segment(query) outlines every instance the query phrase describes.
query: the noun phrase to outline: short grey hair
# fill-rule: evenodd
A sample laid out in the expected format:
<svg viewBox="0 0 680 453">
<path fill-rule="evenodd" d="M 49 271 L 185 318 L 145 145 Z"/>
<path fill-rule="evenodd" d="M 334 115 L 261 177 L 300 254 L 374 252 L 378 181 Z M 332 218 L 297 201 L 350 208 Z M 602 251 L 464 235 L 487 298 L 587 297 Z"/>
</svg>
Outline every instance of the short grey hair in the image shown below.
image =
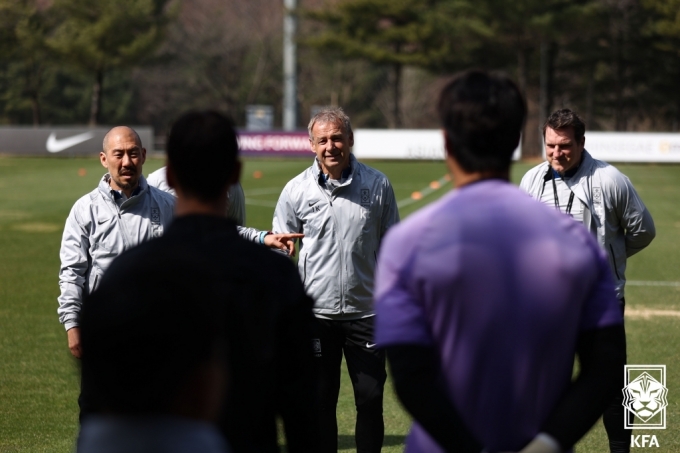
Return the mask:
<svg viewBox="0 0 680 453">
<path fill-rule="evenodd" d="M 312 129 L 317 122 L 324 123 L 341 124 L 344 132 L 350 135 L 353 133 L 349 117 L 346 114 L 341 107 L 324 107 L 311 118 L 308 127 L 309 139 L 313 140 Z"/>
</svg>

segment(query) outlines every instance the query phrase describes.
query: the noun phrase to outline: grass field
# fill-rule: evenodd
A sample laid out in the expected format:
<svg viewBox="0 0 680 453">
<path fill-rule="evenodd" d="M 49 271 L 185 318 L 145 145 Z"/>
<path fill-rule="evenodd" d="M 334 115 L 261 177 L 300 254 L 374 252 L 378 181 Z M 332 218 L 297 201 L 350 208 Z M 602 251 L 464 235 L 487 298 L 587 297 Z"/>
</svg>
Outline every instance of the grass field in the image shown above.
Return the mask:
<svg viewBox="0 0 680 453">
<path fill-rule="evenodd" d="M 70 452 L 77 429 L 77 368 L 66 347 L 66 336 L 56 314 L 58 289 L 59 247 L 64 220 L 75 200 L 94 188 L 104 171 L 96 159 L 5 158 L 0 158 L 0 452 Z M 635 434 L 656 434 L 660 445 L 655 451 L 680 452 L 680 395 L 680 221 L 680 165 L 618 165 L 629 176 L 655 218 L 658 236 L 648 249 L 629 260 L 627 276 L 631 282 L 627 288 L 627 327 L 630 364 L 667 364 L 669 396 L 667 430 L 639 432 Z M 247 200 L 247 225 L 269 230 L 274 205 L 284 184 L 312 162 L 308 160 L 247 160 L 242 178 Z M 374 166 L 388 175 L 394 186 L 402 218 L 445 193 L 449 188 L 423 190 L 445 175 L 444 164 L 437 162 L 372 162 Z M 401 452 L 410 421 L 388 388 L 385 405 L 386 433 L 384 452 Z M 341 451 L 353 451 L 354 410 L 350 382 L 344 379 L 338 410 Z M 579 452 L 607 452 L 603 426 L 599 423 L 576 447 Z M 144 168 L 146 174 L 162 166 L 161 159 L 149 159 Z M 516 183 L 530 164 L 517 164 L 512 172 Z M 411 194 L 418 191 L 425 195 L 419 202 L 412 199 Z M 254 178 L 254 171 L 262 172 L 260 178 Z"/>
</svg>

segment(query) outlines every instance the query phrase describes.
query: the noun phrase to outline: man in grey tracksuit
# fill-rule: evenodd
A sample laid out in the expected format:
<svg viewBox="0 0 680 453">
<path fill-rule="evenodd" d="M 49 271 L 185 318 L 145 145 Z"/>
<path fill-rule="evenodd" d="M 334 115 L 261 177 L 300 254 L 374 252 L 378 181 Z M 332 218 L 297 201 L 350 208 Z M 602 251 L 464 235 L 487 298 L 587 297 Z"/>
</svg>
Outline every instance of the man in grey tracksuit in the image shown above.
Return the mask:
<svg viewBox="0 0 680 453">
<path fill-rule="evenodd" d="M 274 234 L 269 231 L 263 231 L 250 227 L 245 227 L 246 212 L 245 209 L 245 196 L 241 185 L 238 181 L 237 183 L 229 187 L 228 196 L 227 217 L 235 221 L 237 225 L 238 232 L 241 237 L 249 241 L 265 245 L 271 248 L 276 249 L 291 256 L 295 254 L 295 247 L 294 240 L 302 236 L 299 234 Z M 148 175 L 147 181 L 149 185 L 171 194 L 176 197 L 175 190 L 168 185 L 166 167 L 162 167 Z"/>
<path fill-rule="evenodd" d="M 625 306 L 624 292 L 626 263 L 627 258 L 647 247 L 656 235 L 653 219 L 628 178 L 608 163 L 594 159 L 585 149 L 585 125 L 575 112 L 568 109 L 554 111 L 543 127 L 547 161 L 529 170 L 522 179 L 520 187 L 536 199 L 554 207 L 583 223 L 593 234 L 608 256 L 622 310 Z M 630 430 L 625 430 L 621 392 L 604 414 L 603 420 L 607 432 L 612 453 L 630 452 Z"/>
<path fill-rule="evenodd" d="M 314 310 L 317 330 L 313 343 L 318 372 L 321 412 L 319 416 L 319 433 L 322 453 L 337 451 L 337 432 L 336 407 L 340 385 L 340 370 L 343 352 L 353 385 L 357 411 L 356 432 L 357 453 L 380 452 L 384 434 L 382 411 L 383 386 L 386 378 L 384 352 L 376 349 L 373 333 L 374 310 L 372 302 L 375 266 L 380 243 L 388 228 L 400 220 L 393 190 L 385 175 L 357 161 L 351 153 L 353 135 L 349 119 L 342 109 L 332 108 L 317 113 L 309 123 L 310 145 L 316 156 L 313 165 L 288 183 L 279 197 L 272 226 L 275 232 L 298 232 L 306 234 L 301 241 L 298 268 L 307 292 L 315 301 Z"/>
<path fill-rule="evenodd" d="M 241 226 L 245 225 L 246 218 L 245 201 L 245 197 L 243 189 L 239 182 L 229 187 L 228 196 L 227 217 L 232 219 L 237 225 Z M 170 187 L 167 181 L 167 167 L 164 166 L 148 175 L 147 180 L 148 184 L 171 194 L 176 197 L 177 195 L 172 187 Z M 246 239 L 253 239 L 248 236 Z"/>
<path fill-rule="evenodd" d="M 146 153 L 136 132 L 125 126 L 114 128 L 105 135 L 100 161 L 108 171 L 100 181 L 97 188 L 77 201 L 68 215 L 63 234 L 60 252 L 61 266 L 59 274 L 60 295 L 58 312 L 60 321 L 66 328 L 70 352 L 77 358 L 81 358 L 79 319 L 83 297 L 94 290 L 112 260 L 124 251 L 142 242 L 161 235 L 173 218 L 174 197 L 147 184 L 142 174 L 142 167 L 145 161 Z M 80 392 L 81 416 L 87 412 L 87 406 Z M 121 291 L 125 291 L 125 282 L 121 282 Z"/>
</svg>

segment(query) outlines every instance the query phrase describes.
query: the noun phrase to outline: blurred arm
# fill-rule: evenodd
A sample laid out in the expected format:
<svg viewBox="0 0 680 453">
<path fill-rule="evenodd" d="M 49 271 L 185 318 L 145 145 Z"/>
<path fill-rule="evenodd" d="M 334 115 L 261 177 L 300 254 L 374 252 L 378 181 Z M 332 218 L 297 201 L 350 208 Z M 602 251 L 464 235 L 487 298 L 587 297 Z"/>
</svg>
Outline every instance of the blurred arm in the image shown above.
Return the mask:
<svg viewBox="0 0 680 453">
<path fill-rule="evenodd" d="M 577 346 L 580 368 L 579 376 L 571 385 L 552 413 L 544 427 L 543 431 L 558 441 L 564 451 L 572 447 L 591 428 L 611 402 L 616 392 L 620 392 L 622 385 L 622 373 L 625 363 L 625 336 L 623 324 L 583 332 L 579 338 Z"/>
<path fill-rule="evenodd" d="M 422 427 L 447 451 L 478 453 L 482 450 L 482 446 L 467 429 L 450 399 L 440 377 L 440 369 L 434 348 L 426 346 L 410 345 L 394 345 L 386 348 L 387 357 L 389 361 L 395 389 L 398 396 L 403 405 L 418 423 Z"/>
</svg>

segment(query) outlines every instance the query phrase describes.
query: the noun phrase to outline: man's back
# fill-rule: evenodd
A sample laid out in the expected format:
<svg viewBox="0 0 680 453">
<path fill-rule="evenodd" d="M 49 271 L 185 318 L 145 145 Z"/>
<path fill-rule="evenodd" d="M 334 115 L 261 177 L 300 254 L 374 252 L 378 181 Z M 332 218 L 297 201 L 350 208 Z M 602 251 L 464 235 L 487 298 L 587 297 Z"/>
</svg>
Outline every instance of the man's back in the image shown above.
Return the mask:
<svg viewBox="0 0 680 453">
<path fill-rule="evenodd" d="M 188 215 L 176 219 L 162 238 L 148 242 L 124 254 L 113 263 L 110 272 L 117 273 L 127 269 L 163 265 L 154 259 L 158 251 L 171 252 L 180 260 L 184 250 L 199 251 L 205 259 L 204 267 L 214 283 L 213 292 L 225 300 L 225 320 L 227 327 L 229 379 L 221 427 L 234 452 L 278 452 L 275 417 L 281 415 L 285 425 L 289 451 L 313 451 L 305 446 L 313 441 L 314 432 L 311 369 L 311 348 L 309 324 L 312 320 L 312 301 L 305 295 L 296 270 L 288 259 L 239 238 L 234 224 L 227 219 L 202 215 Z M 187 310 L 191 310 L 191 301 L 187 300 Z"/>
<path fill-rule="evenodd" d="M 498 180 L 486 180 L 463 187 L 415 214 L 388 233 L 381 256 L 376 300 L 378 341 L 381 346 L 405 343 L 436 347 L 447 387 L 452 400 L 471 432 L 487 449 L 519 450 L 536 435 L 569 383 L 578 335 L 585 330 L 620 323 L 620 314 L 613 294 L 606 261 L 588 232 L 569 218 L 539 204 L 508 183 Z M 415 428 L 409 441 L 419 445 L 419 451 L 439 451 L 439 447 L 420 429 Z"/>
</svg>

